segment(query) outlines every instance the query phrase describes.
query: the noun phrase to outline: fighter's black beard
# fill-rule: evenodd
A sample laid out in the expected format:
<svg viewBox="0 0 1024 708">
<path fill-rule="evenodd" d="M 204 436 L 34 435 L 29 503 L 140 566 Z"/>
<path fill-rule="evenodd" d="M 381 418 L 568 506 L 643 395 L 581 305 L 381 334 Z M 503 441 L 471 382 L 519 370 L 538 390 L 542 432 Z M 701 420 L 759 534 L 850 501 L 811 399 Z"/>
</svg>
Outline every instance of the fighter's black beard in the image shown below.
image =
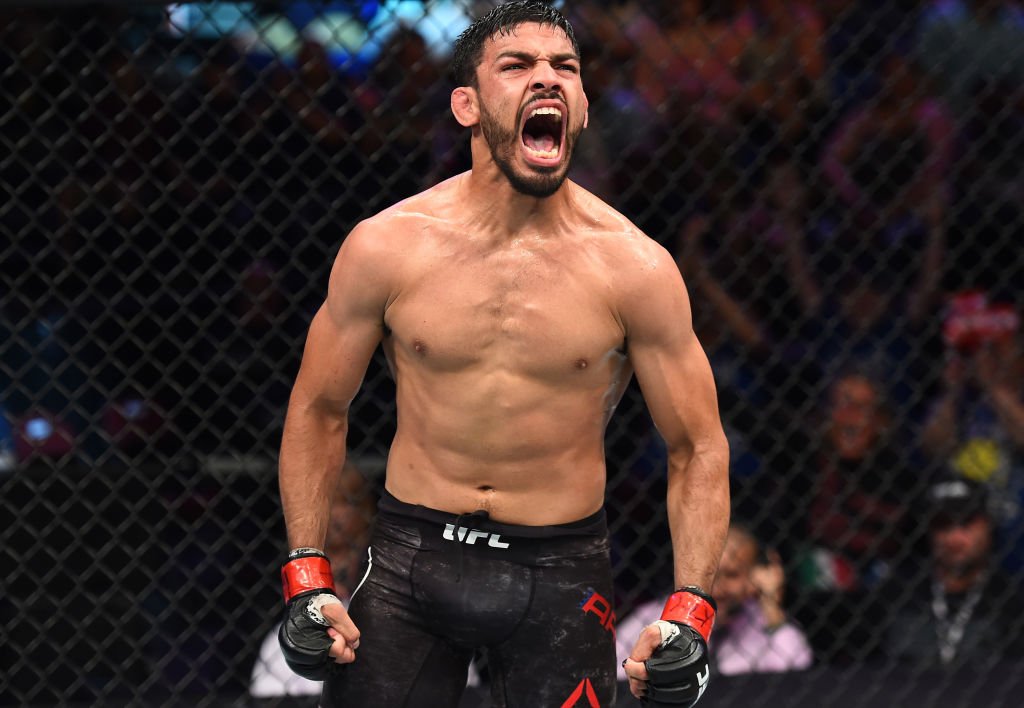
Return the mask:
<svg viewBox="0 0 1024 708">
<path fill-rule="evenodd" d="M 485 108 L 481 106 L 481 129 L 494 161 L 516 191 L 527 196 L 538 198 L 546 198 L 556 193 L 566 179 L 576 140 L 582 128 L 574 133 L 566 131 L 565 144 L 561 146 L 562 151 L 567 151 L 568 159 L 564 165 L 544 168 L 534 167 L 534 172 L 527 175 L 517 174 L 512 165 L 513 158 L 519 147 L 520 137 L 517 131 L 504 128 Z M 517 116 L 516 125 L 520 125 L 522 116 Z"/>
</svg>

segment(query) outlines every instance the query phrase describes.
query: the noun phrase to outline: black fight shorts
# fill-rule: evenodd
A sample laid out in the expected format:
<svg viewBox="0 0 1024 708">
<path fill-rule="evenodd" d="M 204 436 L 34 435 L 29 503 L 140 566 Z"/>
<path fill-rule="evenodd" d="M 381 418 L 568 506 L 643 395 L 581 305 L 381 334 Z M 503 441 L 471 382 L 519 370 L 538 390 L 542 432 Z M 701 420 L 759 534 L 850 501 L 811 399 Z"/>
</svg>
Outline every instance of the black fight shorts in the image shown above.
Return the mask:
<svg viewBox="0 0 1024 708">
<path fill-rule="evenodd" d="M 456 515 L 404 503 L 386 493 L 380 503 L 363 578 L 352 598 L 348 612 L 362 634 L 354 663 L 338 666 L 325 681 L 320 708 L 455 708 L 465 688 L 468 668 L 476 650 L 485 657 L 494 708 L 610 708 L 616 699 L 613 598 L 606 517 L 603 511 L 571 524 L 539 527 L 493 523 L 482 513 Z"/>
</svg>

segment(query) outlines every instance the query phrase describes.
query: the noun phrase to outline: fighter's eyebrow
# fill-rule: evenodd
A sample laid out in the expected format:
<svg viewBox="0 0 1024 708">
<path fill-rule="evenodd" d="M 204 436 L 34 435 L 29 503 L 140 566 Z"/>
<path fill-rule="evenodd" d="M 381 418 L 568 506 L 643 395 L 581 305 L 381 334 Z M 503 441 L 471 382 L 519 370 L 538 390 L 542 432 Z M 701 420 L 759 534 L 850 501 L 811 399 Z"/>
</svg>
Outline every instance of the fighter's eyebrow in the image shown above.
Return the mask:
<svg viewBox="0 0 1024 708">
<path fill-rule="evenodd" d="M 521 50 L 505 50 L 496 57 L 496 61 L 506 58 L 514 58 L 519 60 L 532 62 L 537 59 L 538 55 Z M 550 56 L 550 63 L 557 63 L 572 60 L 577 62 L 581 61 L 579 55 L 574 52 L 566 52 Z"/>
</svg>

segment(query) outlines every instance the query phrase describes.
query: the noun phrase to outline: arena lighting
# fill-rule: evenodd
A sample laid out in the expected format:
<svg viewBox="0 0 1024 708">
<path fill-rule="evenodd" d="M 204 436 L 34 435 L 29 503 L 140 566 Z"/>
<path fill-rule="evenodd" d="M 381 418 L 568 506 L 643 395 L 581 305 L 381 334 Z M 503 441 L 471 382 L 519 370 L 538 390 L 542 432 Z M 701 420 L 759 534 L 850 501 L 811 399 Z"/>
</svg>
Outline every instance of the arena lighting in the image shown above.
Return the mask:
<svg viewBox="0 0 1024 708">
<path fill-rule="evenodd" d="M 278 11 L 271 12 L 251 2 L 233 3 L 223 2 L 173 3 L 165 6 L 166 17 L 165 32 L 176 38 L 188 36 L 201 39 L 230 38 L 238 50 L 256 60 L 274 58 L 293 63 L 304 40 L 312 40 L 323 46 L 334 65 L 357 70 L 373 63 L 393 34 L 403 28 L 412 28 L 423 37 L 430 52 L 439 59 L 447 56 L 453 41 L 470 23 L 464 3 L 453 0 L 384 0 L 380 2 L 345 3 L 333 2 L 317 6 L 302 2 L 286 5 Z"/>
<path fill-rule="evenodd" d="M 166 30 L 171 36 L 178 37 L 189 35 L 196 37 L 211 39 L 228 36 L 236 36 L 253 31 L 251 18 L 254 14 L 254 2 L 199 2 L 197 3 L 172 3 L 165 7 L 167 17 Z"/>
<path fill-rule="evenodd" d="M 25 422 L 25 434 L 32 442 L 43 442 L 53 434 L 54 428 L 51 422 L 41 417 L 34 417 Z"/>
<path fill-rule="evenodd" d="M 447 56 L 455 39 L 471 22 L 466 10 L 467 3 L 447 0 L 425 3 L 412 0 L 386 0 L 368 23 L 369 39 L 365 52 L 376 57 L 393 33 L 404 27 L 413 28 L 422 36 L 430 52 L 436 57 Z"/>
<path fill-rule="evenodd" d="M 294 61 L 303 40 L 292 23 L 284 16 L 266 16 L 260 18 L 247 30 L 236 35 L 232 42 L 238 51 L 250 57 L 262 57 L 266 60 L 277 58 L 289 62 Z"/>
<path fill-rule="evenodd" d="M 37 459 L 46 459 L 55 460 L 60 459 L 72 452 L 75 432 L 66 422 L 45 411 L 33 411 L 24 417 L 14 432 L 15 458 L 21 462 Z"/>
</svg>

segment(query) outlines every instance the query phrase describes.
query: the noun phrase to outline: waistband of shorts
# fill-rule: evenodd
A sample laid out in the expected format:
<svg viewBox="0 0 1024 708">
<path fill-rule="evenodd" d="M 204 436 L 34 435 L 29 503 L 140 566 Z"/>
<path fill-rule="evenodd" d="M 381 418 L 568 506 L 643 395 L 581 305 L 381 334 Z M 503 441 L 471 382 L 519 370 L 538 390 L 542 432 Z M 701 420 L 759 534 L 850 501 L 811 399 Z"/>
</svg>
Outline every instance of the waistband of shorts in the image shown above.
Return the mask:
<svg viewBox="0 0 1024 708">
<path fill-rule="evenodd" d="M 426 522 L 431 526 L 443 528 L 449 525 L 488 531 L 510 538 L 547 539 L 581 537 L 604 537 L 608 530 L 606 513 L 603 507 L 596 512 L 582 519 L 570 523 L 542 526 L 533 526 L 502 523 L 476 516 L 472 513 L 460 514 L 442 511 L 423 506 L 400 501 L 385 489 L 378 503 L 378 514 L 414 521 Z"/>
</svg>

